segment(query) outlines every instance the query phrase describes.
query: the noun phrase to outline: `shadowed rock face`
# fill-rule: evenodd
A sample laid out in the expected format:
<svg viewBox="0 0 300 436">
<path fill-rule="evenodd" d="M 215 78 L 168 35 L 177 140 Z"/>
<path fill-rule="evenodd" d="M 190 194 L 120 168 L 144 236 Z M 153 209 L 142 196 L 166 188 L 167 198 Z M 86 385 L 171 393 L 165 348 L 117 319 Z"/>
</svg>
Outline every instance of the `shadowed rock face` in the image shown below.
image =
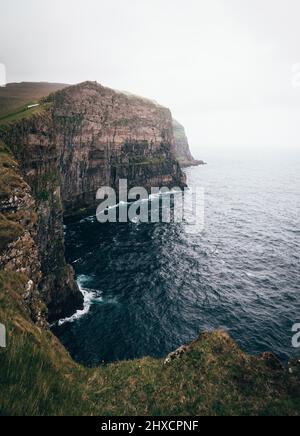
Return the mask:
<svg viewBox="0 0 300 436">
<path fill-rule="evenodd" d="M 152 186 L 185 187 L 185 177 L 174 155 L 174 140 L 172 115 L 168 109 L 146 99 L 120 93 L 91 82 L 87 82 L 54 93 L 42 101 L 45 109 L 21 120 L 1 127 L 0 136 L 17 158 L 26 182 L 31 186 L 37 214 L 37 226 L 34 238 L 39 251 L 41 267 L 40 293 L 48 308 L 50 321 L 69 315 L 82 306 L 82 296 L 76 284 L 71 267 L 66 264 L 64 250 L 63 217 L 96 206 L 96 191 L 103 186 L 117 187 L 119 179 L 126 178 L 129 186 L 142 186 L 150 190 Z"/>
<path fill-rule="evenodd" d="M 191 153 L 187 136 L 184 127 L 179 123 L 175 120 L 173 120 L 174 143 L 174 147 L 175 155 L 181 166 L 182 167 L 194 166 L 203 165 L 204 161 L 195 160 Z"/>
<path fill-rule="evenodd" d="M 0 140 L 0 269 L 21 273 L 24 277 L 25 283 L 24 289 L 18 289 L 19 295 L 21 295 L 27 311 L 33 321 L 41 327 L 47 327 L 47 313 L 45 303 L 48 307 L 50 321 L 60 317 L 71 315 L 77 308 L 82 306 L 83 298 L 74 279 L 74 274 L 72 268 L 66 264 L 64 253 L 64 239 L 61 203 L 59 197 L 59 190 L 48 180 L 49 194 L 43 200 L 37 192 L 35 198 L 32 194 L 32 188 L 25 182 L 20 166 Z M 40 172 L 40 178 L 47 178 L 46 173 Z"/>
</svg>

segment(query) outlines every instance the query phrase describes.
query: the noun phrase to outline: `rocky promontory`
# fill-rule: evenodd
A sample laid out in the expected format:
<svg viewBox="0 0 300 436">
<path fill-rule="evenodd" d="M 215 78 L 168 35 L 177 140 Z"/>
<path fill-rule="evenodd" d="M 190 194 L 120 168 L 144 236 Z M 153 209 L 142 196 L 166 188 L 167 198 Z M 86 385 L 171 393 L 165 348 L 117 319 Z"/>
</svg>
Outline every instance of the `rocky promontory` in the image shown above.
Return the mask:
<svg viewBox="0 0 300 436">
<path fill-rule="evenodd" d="M 196 160 L 192 155 L 189 144 L 185 129 L 178 121 L 174 120 L 173 119 L 174 142 L 175 155 L 181 166 L 182 167 L 205 165 L 205 162 L 202 160 Z"/>
</svg>

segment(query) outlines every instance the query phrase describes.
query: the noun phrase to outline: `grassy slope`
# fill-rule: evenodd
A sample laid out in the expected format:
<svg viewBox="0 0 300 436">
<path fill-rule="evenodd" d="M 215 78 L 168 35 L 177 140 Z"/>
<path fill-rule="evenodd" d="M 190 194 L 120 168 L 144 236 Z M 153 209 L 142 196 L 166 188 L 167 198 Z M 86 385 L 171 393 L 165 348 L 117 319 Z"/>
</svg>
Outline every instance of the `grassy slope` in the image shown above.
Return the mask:
<svg viewBox="0 0 300 436">
<path fill-rule="evenodd" d="M 0 349 L 0 415 L 34 415 L 57 414 L 70 414 L 81 398 L 80 384 L 72 383 L 72 377 L 82 370 L 72 361 L 59 341 L 49 332 L 43 331 L 33 324 L 24 307 L 22 297 L 28 283 L 28 278 L 24 275 L 2 270 L 0 274 L 0 322 L 6 326 L 8 333 L 8 346 L 6 350 Z M 13 193 L 19 192 L 19 196 L 27 186 L 20 175 L 18 165 L 3 142 L 0 141 L 0 201 L 7 201 Z M 21 210 L 15 213 L 0 214 L 0 256 L 7 246 L 18 239 L 24 233 L 25 229 L 20 223 L 29 219 L 34 221 L 34 210 L 31 217 Z"/>
<path fill-rule="evenodd" d="M 1 388 L 0 401 L 0 415 L 37 415 L 71 413 L 81 396 L 80 392 L 76 391 L 77 386 L 72 380 L 73 374 L 77 374 L 77 368 L 58 341 L 48 332 L 41 331 L 31 322 L 22 305 L 20 294 L 27 282 L 27 277 L 15 273 L 0 271 L 0 320 L 6 326 L 8 333 L 8 348 L 0 351 L 0 384 Z"/>
<path fill-rule="evenodd" d="M 5 87 L 0 87 L 0 119 L 9 115 L 10 114 L 16 113 L 22 110 L 24 106 L 36 103 L 42 98 L 56 91 L 64 88 L 68 85 L 61 84 L 43 83 L 33 83 L 25 82 L 23 83 L 15 83 L 9 84 Z"/>
<path fill-rule="evenodd" d="M 0 126 L 5 125 L 12 122 L 17 122 L 21 120 L 29 118 L 34 115 L 39 114 L 41 114 L 45 109 L 50 108 L 51 104 L 40 103 L 39 107 L 34 107 L 29 109 L 25 106 L 15 112 L 10 114 L 6 116 L 0 117 Z"/>
<path fill-rule="evenodd" d="M 24 185 L 24 181 L 17 172 L 18 165 L 12 157 L 3 143 L 0 140 L 0 201 L 7 200 L 15 189 L 22 188 Z M 0 213 L 0 254 L 7 246 L 7 245 L 23 234 L 23 229 L 14 218 L 18 218 L 15 215 L 12 220 Z"/>
<path fill-rule="evenodd" d="M 93 369 L 84 368 L 74 363 L 58 340 L 49 332 L 42 331 L 34 325 L 26 314 L 20 295 L 27 281 L 25 276 L 10 272 L 0 271 L 0 320 L 8 329 L 8 348 L 0 351 L 0 415 L 138 415 L 257 415 L 295 415 L 300 413 L 299 391 L 295 391 L 299 385 L 284 371 L 274 371 L 269 369 L 263 360 L 247 356 L 234 344 L 226 334 L 219 332 L 202 335 L 182 358 L 167 365 L 160 359 L 147 358 L 129 362 L 123 362 Z"/>
</svg>

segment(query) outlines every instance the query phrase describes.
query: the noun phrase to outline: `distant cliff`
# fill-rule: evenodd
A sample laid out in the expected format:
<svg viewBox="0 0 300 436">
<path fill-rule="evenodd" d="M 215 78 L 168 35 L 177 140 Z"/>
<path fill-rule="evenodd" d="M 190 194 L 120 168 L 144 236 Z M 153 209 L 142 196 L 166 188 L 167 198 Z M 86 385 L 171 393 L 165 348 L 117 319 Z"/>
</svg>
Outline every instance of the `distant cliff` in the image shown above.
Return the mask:
<svg viewBox="0 0 300 436">
<path fill-rule="evenodd" d="M 179 162 L 182 167 L 194 166 L 203 165 L 205 161 L 195 160 L 191 153 L 187 136 L 184 127 L 180 123 L 173 119 L 174 142 L 175 155 Z"/>
<path fill-rule="evenodd" d="M 68 87 L 51 95 L 40 102 L 40 106 L 10 115 L 8 120 L 0 124 L 0 138 L 14 155 L 6 159 L 17 161 L 10 170 L 10 176 L 3 174 L 3 182 L 8 193 L 0 204 L 0 213 L 7 219 L 22 227 L 21 234 L 29 232 L 35 251 L 29 251 L 27 242 L 24 246 L 17 236 L 0 253 L 0 267 L 16 271 L 25 271 L 39 292 L 42 300 L 47 306 L 50 321 L 69 315 L 82 305 L 82 296 L 74 280 L 72 268 L 65 263 L 63 217 L 96 206 L 96 191 L 103 186 L 117 187 L 120 178 L 127 178 L 129 186 L 143 186 L 150 190 L 152 186 L 185 187 L 185 177 L 174 155 L 173 119 L 169 110 L 149 100 L 117 92 L 93 82 L 86 82 L 79 85 Z M 23 219 L 24 210 L 29 207 L 36 217 L 35 226 Z M 28 200 L 22 201 L 26 193 Z M 9 187 L 8 179 L 13 182 Z"/>
</svg>

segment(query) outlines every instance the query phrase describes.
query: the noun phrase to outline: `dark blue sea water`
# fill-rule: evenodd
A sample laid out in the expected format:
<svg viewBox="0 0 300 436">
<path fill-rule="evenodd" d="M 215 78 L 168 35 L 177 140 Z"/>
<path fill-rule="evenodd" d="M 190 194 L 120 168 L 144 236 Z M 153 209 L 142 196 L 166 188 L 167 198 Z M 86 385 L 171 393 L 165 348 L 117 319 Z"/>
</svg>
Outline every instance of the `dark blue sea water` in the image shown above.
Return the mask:
<svg viewBox="0 0 300 436">
<path fill-rule="evenodd" d="M 280 160 L 276 159 L 235 161 L 226 160 L 211 160 L 207 166 L 187 169 L 188 184 L 205 188 L 205 228 L 202 233 L 198 225 L 180 224 L 100 224 L 92 217 L 66 225 L 67 257 L 76 270 L 78 281 L 85 294 L 86 306 L 84 311 L 52 328 L 76 360 L 89 365 L 150 355 L 160 357 L 197 337 L 200 332 L 219 328 L 226 329 L 245 351 L 252 353 L 272 351 L 284 361 L 300 350 L 292 349 L 292 325 L 300 321 L 300 203 L 299 199 L 300 179 L 300 161 L 293 159 Z"/>
</svg>

